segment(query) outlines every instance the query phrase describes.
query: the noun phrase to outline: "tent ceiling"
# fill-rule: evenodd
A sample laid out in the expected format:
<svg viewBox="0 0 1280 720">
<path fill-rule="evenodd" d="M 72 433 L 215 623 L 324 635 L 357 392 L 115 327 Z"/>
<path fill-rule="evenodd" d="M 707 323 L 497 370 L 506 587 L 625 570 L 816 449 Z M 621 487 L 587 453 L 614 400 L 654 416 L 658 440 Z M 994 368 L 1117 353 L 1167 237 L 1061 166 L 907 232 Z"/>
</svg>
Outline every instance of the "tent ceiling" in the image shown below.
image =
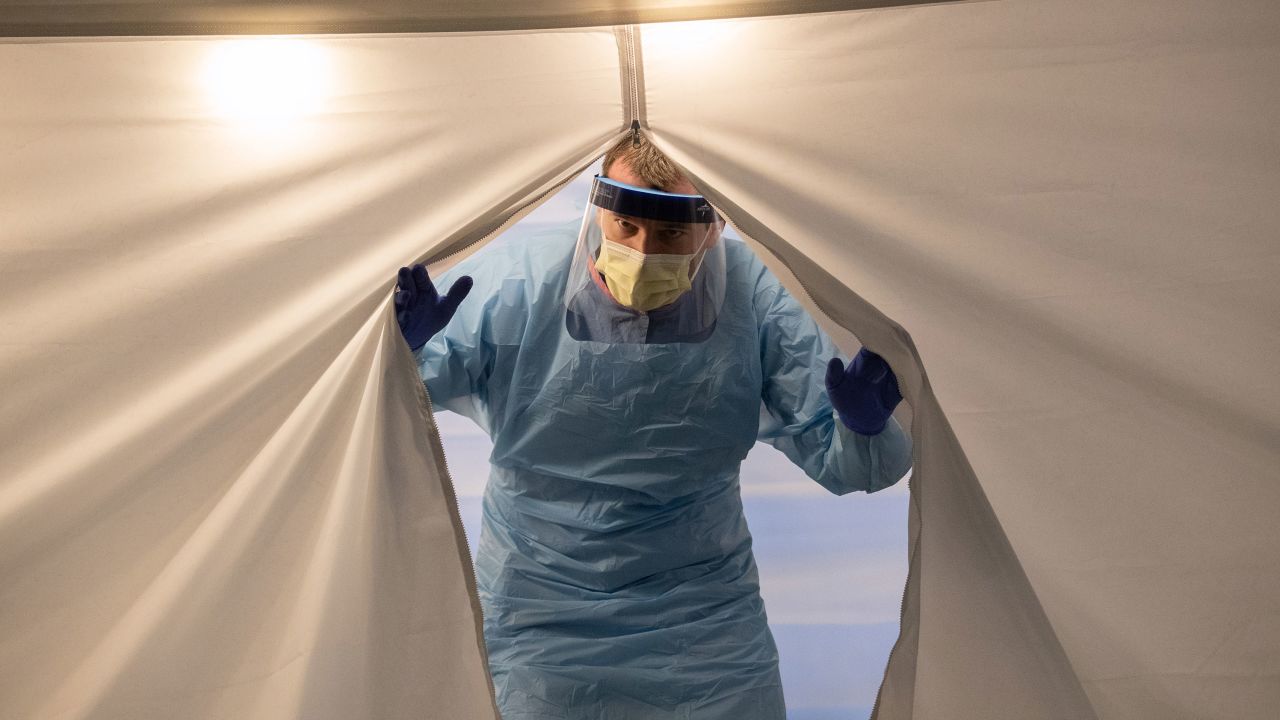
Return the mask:
<svg viewBox="0 0 1280 720">
<path fill-rule="evenodd" d="M 580 27 L 870 9 L 935 3 L 928 0 L 744 0 L 725 2 L 717 0 L 609 0 L 536 2 L 496 0 L 460 2 L 397 0 L 340 0 L 323 3 L 280 3 L 267 0 L 248 0 L 241 2 L 210 2 L 206 0 L 145 0 L 134 2 L 115 0 L 79 0 L 59 3 L 20 2 L 0 4 L 0 37 L 147 36 L 244 34 L 320 34 L 493 31 Z"/>
</svg>

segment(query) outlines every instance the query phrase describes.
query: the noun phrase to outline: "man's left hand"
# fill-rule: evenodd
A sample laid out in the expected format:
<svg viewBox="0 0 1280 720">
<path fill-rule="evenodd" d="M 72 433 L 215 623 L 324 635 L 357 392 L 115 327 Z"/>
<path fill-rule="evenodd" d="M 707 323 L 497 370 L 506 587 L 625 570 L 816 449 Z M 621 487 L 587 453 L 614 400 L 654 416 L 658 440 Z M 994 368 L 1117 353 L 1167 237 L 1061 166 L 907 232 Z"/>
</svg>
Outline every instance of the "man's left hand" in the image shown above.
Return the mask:
<svg viewBox="0 0 1280 720">
<path fill-rule="evenodd" d="M 838 356 L 829 362 L 826 375 L 826 386 L 833 406 L 844 424 L 853 431 L 865 435 L 875 435 L 883 431 L 894 409 L 902 399 L 896 377 L 886 361 L 864 347 L 846 368 Z"/>
</svg>

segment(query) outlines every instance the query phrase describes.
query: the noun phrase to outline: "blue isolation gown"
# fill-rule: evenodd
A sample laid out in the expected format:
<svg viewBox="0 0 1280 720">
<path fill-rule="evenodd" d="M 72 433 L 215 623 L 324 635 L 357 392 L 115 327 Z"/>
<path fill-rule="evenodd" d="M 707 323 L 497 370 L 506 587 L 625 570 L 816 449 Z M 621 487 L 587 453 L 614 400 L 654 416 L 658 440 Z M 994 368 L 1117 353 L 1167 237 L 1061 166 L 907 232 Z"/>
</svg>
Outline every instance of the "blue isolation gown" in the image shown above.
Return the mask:
<svg viewBox="0 0 1280 720">
<path fill-rule="evenodd" d="M 726 296 L 713 331 L 700 342 L 613 343 L 574 339 L 566 329 L 565 286 L 577 236 L 577 223 L 530 238 L 495 241 L 436 281 L 445 289 L 461 274 L 471 274 L 476 285 L 446 328 L 416 353 L 432 402 L 474 419 L 494 442 L 475 564 L 490 665 L 503 720 L 588 720 L 723 719 L 782 720 L 785 716 L 776 647 L 769 631 L 739 491 L 739 465 L 758 438 L 770 443 L 831 492 L 875 491 L 896 483 L 910 468 L 910 439 L 893 419 L 878 436 L 859 436 L 836 420 L 823 383 L 827 361 L 838 353 L 831 340 L 742 242 L 726 239 Z"/>
</svg>

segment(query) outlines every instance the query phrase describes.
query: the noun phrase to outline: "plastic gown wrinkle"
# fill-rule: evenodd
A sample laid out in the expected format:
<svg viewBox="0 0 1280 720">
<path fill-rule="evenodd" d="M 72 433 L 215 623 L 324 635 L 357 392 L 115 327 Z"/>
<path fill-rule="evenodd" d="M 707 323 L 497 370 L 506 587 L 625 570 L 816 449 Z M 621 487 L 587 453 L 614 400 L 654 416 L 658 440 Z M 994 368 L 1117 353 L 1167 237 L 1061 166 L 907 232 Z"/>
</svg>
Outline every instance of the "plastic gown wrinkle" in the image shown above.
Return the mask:
<svg viewBox="0 0 1280 720">
<path fill-rule="evenodd" d="M 759 295 L 769 299 L 761 326 L 761 352 L 766 372 L 759 438 L 782 452 L 812 478 L 833 493 L 844 494 L 857 490 L 872 492 L 891 486 L 905 475 L 911 464 L 911 440 L 892 417 L 884 431 L 875 436 L 864 436 L 851 431 L 835 418 L 825 388 L 813 380 L 813 360 L 834 357 L 838 350 L 775 279 L 773 292 Z"/>
<path fill-rule="evenodd" d="M 470 417 L 491 434 L 493 447 L 476 562 L 491 667 L 503 718 L 784 718 L 776 649 L 768 628 L 738 489 L 738 466 L 758 437 L 770 442 L 832 491 L 877 490 L 899 479 L 910 462 L 910 440 L 895 423 L 874 438 L 839 430 L 822 382 L 826 363 L 837 349 L 741 242 L 726 241 L 728 291 L 714 331 L 704 342 L 653 344 L 604 343 L 570 338 L 563 297 L 578 228 L 565 226 L 520 242 L 499 240 L 438 278 L 446 286 L 463 273 L 475 278 L 475 288 L 447 328 L 416 353 L 423 378 L 436 404 Z"/>
</svg>

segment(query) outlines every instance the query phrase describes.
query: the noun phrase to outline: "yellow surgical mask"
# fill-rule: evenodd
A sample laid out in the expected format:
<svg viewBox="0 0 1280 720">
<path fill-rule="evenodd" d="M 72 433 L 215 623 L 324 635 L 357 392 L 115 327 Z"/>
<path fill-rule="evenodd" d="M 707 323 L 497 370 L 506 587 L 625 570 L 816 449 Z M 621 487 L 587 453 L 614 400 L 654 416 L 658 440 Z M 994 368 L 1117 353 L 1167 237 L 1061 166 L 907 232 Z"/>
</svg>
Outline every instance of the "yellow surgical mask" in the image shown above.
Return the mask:
<svg viewBox="0 0 1280 720">
<path fill-rule="evenodd" d="M 612 241 L 604 240 L 595 267 L 604 277 L 607 287 L 616 300 L 623 305 L 644 312 L 669 304 L 691 288 L 691 265 L 695 255 L 671 254 L 647 254 Z"/>
</svg>

